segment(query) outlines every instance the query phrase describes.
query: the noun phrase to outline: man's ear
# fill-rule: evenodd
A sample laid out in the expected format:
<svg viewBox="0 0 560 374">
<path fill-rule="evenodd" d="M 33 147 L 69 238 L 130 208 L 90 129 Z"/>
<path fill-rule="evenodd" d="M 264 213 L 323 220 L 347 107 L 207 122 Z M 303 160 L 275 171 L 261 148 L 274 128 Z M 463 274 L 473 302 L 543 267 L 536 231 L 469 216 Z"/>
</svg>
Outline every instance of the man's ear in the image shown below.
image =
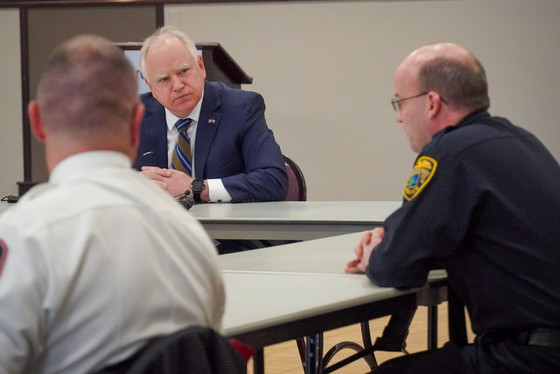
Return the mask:
<svg viewBox="0 0 560 374">
<path fill-rule="evenodd" d="M 198 57 L 198 64 L 203 73 L 204 78 L 206 78 L 207 74 L 205 68 L 204 62 L 202 57 L 200 54 Z"/>
<path fill-rule="evenodd" d="M 147 80 L 149 79 L 144 78 L 144 81 L 150 90 L 151 91 L 152 91 L 152 87 L 149 81 Z"/>
<path fill-rule="evenodd" d="M 143 104 L 137 104 L 134 108 L 132 115 L 131 122 L 130 127 L 131 125 L 131 139 L 133 145 L 137 146 L 139 142 L 140 127 L 143 117 L 145 108 Z"/>
<path fill-rule="evenodd" d="M 44 128 L 40 114 L 37 101 L 33 100 L 28 105 L 28 116 L 30 121 L 31 127 L 32 132 L 37 140 L 44 143 L 46 137 L 45 135 Z"/>
<path fill-rule="evenodd" d="M 430 118 L 437 116 L 441 109 L 442 103 L 440 95 L 437 92 L 431 91 L 428 93 L 428 97 L 430 108 L 429 106 L 428 114 Z"/>
<path fill-rule="evenodd" d="M 136 158 L 140 139 L 140 126 L 143 118 L 144 110 L 144 105 L 139 103 L 134 108 L 130 119 L 129 128 L 130 143 L 126 146 L 126 152 L 133 163 Z"/>
</svg>

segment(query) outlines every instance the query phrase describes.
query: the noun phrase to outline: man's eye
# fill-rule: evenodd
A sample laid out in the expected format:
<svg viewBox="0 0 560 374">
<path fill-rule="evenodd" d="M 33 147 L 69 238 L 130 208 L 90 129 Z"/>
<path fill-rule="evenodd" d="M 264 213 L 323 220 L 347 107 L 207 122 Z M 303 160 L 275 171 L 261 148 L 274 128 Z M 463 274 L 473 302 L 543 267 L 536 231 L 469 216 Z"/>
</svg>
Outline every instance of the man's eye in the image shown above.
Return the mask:
<svg viewBox="0 0 560 374">
<path fill-rule="evenodd" d="M 180 71 L 182 72 L 179 72 L 183 75 L 188 73 L 189 69 L 186 68 Z"/>
</svg>

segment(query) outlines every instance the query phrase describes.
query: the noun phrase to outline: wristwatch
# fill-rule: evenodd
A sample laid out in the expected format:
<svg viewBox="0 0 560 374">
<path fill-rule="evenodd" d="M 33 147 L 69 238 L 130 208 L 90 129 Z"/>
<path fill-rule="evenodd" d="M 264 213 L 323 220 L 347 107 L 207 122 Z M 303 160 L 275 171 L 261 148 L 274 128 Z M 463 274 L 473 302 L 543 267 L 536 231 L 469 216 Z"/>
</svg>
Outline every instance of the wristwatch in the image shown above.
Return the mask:
<svg viewBox="0 0 560 374">
<path fill-rule="evenodd" d="M 200 203 L 198 202 L 202 202 L 201 197 L 201 193 L 205 188 L 205 184 L 203 180 L 199 179 L 194 179 L 192 183 L 191 184 L 191 189 L 193 193 L 193 197 L 195 202 Z"/>
</svg>

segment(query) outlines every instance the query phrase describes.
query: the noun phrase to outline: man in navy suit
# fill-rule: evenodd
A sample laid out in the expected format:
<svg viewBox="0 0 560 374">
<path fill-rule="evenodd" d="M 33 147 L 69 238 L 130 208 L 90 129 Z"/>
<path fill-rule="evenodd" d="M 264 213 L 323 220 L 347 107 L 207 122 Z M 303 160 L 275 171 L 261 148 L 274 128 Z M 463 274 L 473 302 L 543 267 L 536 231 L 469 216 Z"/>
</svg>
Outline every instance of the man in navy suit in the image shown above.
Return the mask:
<svg viewBox="0 0 560 374">
<path fill-rule="evenodd" d="M 151 93 L 143 94 L 141 99 L 147 110 L 141 125 L 140 144 L 134 167 L 161 186 L 174 197 L 190 191 L 197 202 L 247 202 L 283 200 L 287 195 L 288 179 L 281 151 L 266 123 L 264 112 L 265 104 L 262 96 L 257 93 L 230 88 L 221 83 L 205 81 L 206 73 L 203 61 L 191 39 L 181 31 L 173 27 L 165 27 L 159 29 L 144 41 L 140 59 L 140 68 Z M 175 126 L 179 119 L 191 118 L 192 122 L 187 131 L 192 151 L 192 175 L 173 168 L 172 161 L 177 143 L 178 131 Z"/>
</svg>

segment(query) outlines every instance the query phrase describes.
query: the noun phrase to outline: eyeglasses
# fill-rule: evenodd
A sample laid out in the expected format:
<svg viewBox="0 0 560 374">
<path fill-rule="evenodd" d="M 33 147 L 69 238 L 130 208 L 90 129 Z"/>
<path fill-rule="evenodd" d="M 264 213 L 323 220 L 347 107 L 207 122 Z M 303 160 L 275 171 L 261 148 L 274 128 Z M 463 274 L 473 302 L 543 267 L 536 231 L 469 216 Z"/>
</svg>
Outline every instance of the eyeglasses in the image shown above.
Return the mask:
<svg viewBox="0 0 560 374">
<path fill-rule="evenodd" d="M 396 113 L 400 110 L 400 103 L 407 100 L 417 98 L 428 94 L 431 91 L 426 91 L 419 94 L 412 96 L 400 99 L 394 98 L 390 101 Z M 441 102 L 447 105 L 448 104 L 446 100 L 442 97 L 440 95 L 440 98 Z"/>
<path fill-rule="evenodd" d="M 412 96 L 400 99 L 394 98 L 391 101 L 391 103 L 395 112 L 398 112 L 400 109 L 400 103 L 407 100 L 417 98 L 428 94 L 429 92 L 430 91 L 425 91 L 425 92 Z"/>
</svg>

